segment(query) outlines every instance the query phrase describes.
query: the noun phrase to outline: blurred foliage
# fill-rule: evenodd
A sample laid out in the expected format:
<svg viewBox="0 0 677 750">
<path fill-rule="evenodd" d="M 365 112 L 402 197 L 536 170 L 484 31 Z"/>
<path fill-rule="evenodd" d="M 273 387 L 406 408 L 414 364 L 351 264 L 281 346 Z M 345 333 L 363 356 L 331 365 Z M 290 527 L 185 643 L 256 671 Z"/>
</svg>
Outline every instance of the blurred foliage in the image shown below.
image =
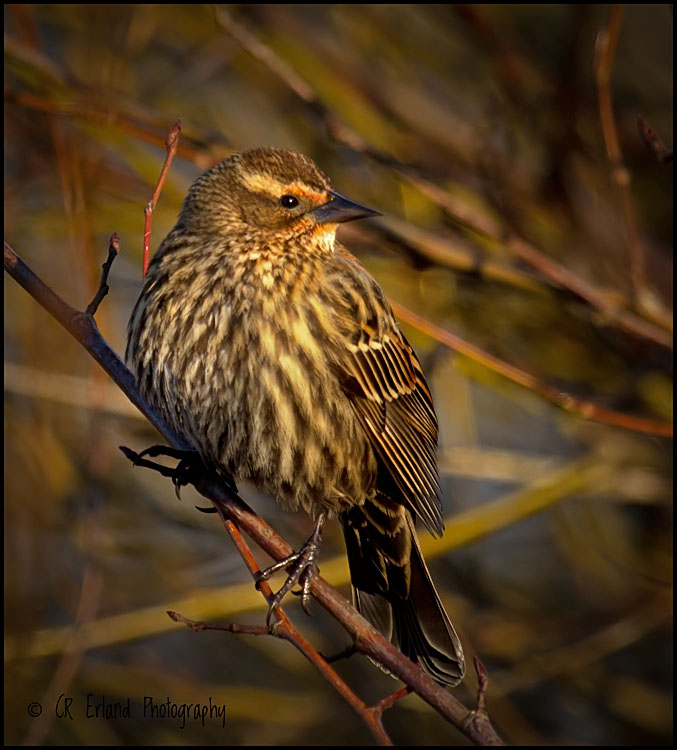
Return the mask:
<svg viewBox="0 0 677 750">
<path fill-rule="evenodd" d="M 143 211 L 161 168 L 165 135 L 177 117 L 183 124 L 181 144 L 154 217 L 153 248 L 171 227 L 190 182 L 205 168 L 233 151 L 264 144 L 293 148 L 315 159 L 341 192 L 382 210 L 384 219 L 344 227 L 342 237 L 396 301 L 550 385 L 605 409 L 658 422 L 672 420 L 672 364 L 670 347 L 616 325 L 613 314 L 565 288 L 516 255 L 508 239 L 517 236 L 665 340 L 672 338 L 672 165 L 658 163 L 637 134 L 638 114 L 665 140 L 672 131 L 671 9 L 647 4 L 624 7 L 609 86 L 631 201 L 624 209 L 602 133 L 593 59 L 597 35 L 619 10 L 607 5 L 5 5 L 5 238 L 45 281 L 73 305 L 83 310 L 96 288 L 110 233 L 118 232 L 123 248 L 110 277 L 111 290 L 96 317 L 111 346 L 123 353 L 126 322 L 140 286 Z M 58 745 L 363 744 L 372 740 L 362 723 L 297 652 L 272 638 L 189 632 L 166 619 L 169 607 L 193 619 L 262 622 L 263 604 L 217 520 L 193 511 L 199 497 L 187 489 L 177 504 L 170 482 L 128 465 L 116 446 L 144 447 L 157 439 L 82 351 L 9 277 L 5 277 L 6 741 Z M 443 541 L 423 540 L 436 582 L 469 655 L 478 654 L 490 672 L 489 710 L 497 730 L 511 744 L 669 745 L 672 741 L 671 573 L 672 569 L 671 442 L 655 435 L 613 427 L 571 414 L 404 324 L 433 385 L 441 426 L 440 458 L 448 529 Z M 397 744 L 467 744 L 467 740 L 412 694 L 386 713 L 385 726 Z M 142 720 L 143 698 L 227 705 L 226 727 L 215 721 Z M 287 609 L 318 649 L 330 654 L 346 646 L 346 635 L 316 606 L 310 619 L 291 601 Z M 356 656 L 336 668 L 365 700 L 376 701 L 394 689 L 396 683 Z M 283 513 L 246 487 L 243 494 L 295 546 L 306 536 L 309 519 Z M 322 552 L 322 574 L 348 590 L 340 531 L 331 527 Z M 132 701 L 132 719 L 86 719 L 85 704 L 89 693 L 98 701 Z M 635 221 L 645 278 L 635 277 L 627 219 Z M 53 705 L 61 692 L 73 697 L 73 721 L 55 718 Z M 471 673 L 455 694 L 472 706 L 477 679 Z M 31 700 L 45 704 L 40 720 L 27 715 Z"/>
</svg>

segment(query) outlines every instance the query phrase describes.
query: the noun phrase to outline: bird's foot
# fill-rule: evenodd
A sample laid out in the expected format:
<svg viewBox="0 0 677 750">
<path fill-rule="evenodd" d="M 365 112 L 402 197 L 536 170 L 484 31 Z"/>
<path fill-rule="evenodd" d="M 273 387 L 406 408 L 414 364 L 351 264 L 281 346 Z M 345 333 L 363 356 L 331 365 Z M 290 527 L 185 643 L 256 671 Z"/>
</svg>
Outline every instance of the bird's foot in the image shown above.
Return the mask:
<svg viewBox="0 0 677 750">
<path fill-rule="evenodd" d="M 282 569 L 286 569 L 289 574 L 284 584 L 275 595 L 270 605 L 265 623 L 269 625 L 274 610 L 279 607 L 285 595 L 298 583 L 301 587 L 301 601 L 304 612 L 309 615 L 310 593 L 311 580 L 318 568 L 317 563 L 323 526 L 326 520 L 326 513 L 322 512 L 318 517 L 312 532 L 300 550 L 260 572 L 256 578 L 257 585 L 262 581 L 266 580 Z"/>
<path fill-rule="evenodd" d="M 186 450 L 160 445 L 153 445 L 138 453 L 124 446 L 119 446 L 123 453 L 134 465 L 152 469 L 158 472 L 163 476 L 171 478 L 178 499 L 182 487 L 191 484 L 196 484 L 205 474 L 208 470 L 198 452 L 193 450 Z M 161 456 L 177 459 L 179 462 L 176 467 L 172 468 L 147 459 L 146 455 L 153 458 Z M 224 474 L 218 474 L 224 480 L 230 489 L 237 493 L 237 488 L 232 478 Z M 216 512 L 215 508 L 198 508 L 199 511 L 212 513 Z"/>
</svg>

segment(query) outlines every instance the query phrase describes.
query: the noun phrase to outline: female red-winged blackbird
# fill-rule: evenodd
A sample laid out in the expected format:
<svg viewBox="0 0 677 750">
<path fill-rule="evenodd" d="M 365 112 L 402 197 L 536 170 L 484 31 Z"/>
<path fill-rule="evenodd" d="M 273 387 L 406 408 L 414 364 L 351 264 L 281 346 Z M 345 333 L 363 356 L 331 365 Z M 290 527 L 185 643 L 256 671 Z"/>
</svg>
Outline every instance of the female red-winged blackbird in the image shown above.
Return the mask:
<svg viewBox="0 0 677 750">
<path fill-rule="evenodd" d="M 338 224 L 378 213 L 334 193 L 326 176 L 308 158 L 284 150 L 261 148 L 230 156 L 197 179 L 189 191 L 177 223 L 154 256 L 129 324 L 127 356 L 144 397 L 199 453 L 205 463 L 252 482 L 290 511 L 302 509 L 317 519 L 314 533 L 294 559 L 293 571 L 274 604 L 297 582 L 302 584 L 306 603 L 322 525 L 328 513 L 336 516 L 343 525 L 356 608 L 389 638 L 395 633 L 400 649 L 441 684 L 456 685 L 464 676 L 463 650 L 432 582 L 413 525 L 417 517 L 434 536 L 443 531 L 436 458 L 438 427 L 431 397 L 420 364 L 398 327 L 382 290 L 360 263 L 334 240 Z"/>
</svg>

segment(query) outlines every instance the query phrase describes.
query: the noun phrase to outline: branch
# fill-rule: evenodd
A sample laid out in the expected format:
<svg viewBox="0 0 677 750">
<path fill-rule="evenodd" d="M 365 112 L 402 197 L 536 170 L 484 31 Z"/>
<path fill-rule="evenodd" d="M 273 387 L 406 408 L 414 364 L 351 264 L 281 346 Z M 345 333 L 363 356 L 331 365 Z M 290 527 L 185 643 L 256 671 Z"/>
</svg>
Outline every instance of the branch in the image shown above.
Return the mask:
<svg viewBox="0 0 677 750">
<path fill-rule="evenodd" d="M 343 625 L 355 642 L 357 649 L 383 665 L 477 745 L 503 744 L 488 719 L 468 709 L 449 692 L 435 682 L 388 641 L 356 611 L 350 603 L 322 578 L 315 576 L 311 584 L 311 591 L 316 600 Z M 127 396 L 173 447 L 184 450 L 192 449 L 147 404 L 138 391 L 134 377 L 100 334 L 93 317 L 70 306 L 43 282 L 5 241 L 4 260 L 6 271 L 93 356 Z M 195 484 L 197 490 L 212 502 L 229 530 L 234 529 L 236 539 L 240 528 L 258 545 L 276 561 L 283 560 L 293 549 L 216 476 L 204 475 Z M 380 718 L 373 707 L 365 708 L 377 718 L 367 724 L 378 741 L 387 742 L 387 734 L 379 735 Z M 293 627 L 281 612 L 276 628 L 277 634 L 292 639 Z M 315 650 L 299 635 L 294 644 L 302 650 L 307 658 L 316 663 Z M 341 687 L 331 682 L 341 693 Z M 323 675 L 328 676 L 329 672 L 323 669 Z"/>
<path fill-rule="evenodd" d="M 149 263 L 150 243 L 151 234 L 152 216 L 164 184 L 165 179 L 178 148 L 180 132 L 181 132 L 181 121 L 177 120 L 174 124 L 169 133 L 165 142 L 166 150 L 165 160 L 154 192 L 144 209 L 145 224 L 144 229 L 143 258 L 143 278 L 145 278 Z"/>
</svg>

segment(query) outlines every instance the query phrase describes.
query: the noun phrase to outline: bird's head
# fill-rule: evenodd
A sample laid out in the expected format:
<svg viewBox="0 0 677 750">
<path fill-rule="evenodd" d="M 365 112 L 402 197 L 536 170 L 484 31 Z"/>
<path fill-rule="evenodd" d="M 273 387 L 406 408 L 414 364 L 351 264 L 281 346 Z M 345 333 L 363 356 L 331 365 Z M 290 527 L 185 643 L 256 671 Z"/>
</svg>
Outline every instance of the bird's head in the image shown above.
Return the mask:
<svg viewBox="0 0 677 750">
<path fill-rule="evenodd" d="M 180 221 L 187 230 L 232 237 L 238 236 L 268 242 L 273 235 L 279 243 L 304 234 L 328 247 L 333 246 L 337 224 L 380 214 L 376 211 L 346 198 L 333 190 L 329 180 L 310 159 L 303 155 L 282 149 L 258 148 L 230 156 L 201 176 L 192 186 L 183 206 Z"/>
</svg>

